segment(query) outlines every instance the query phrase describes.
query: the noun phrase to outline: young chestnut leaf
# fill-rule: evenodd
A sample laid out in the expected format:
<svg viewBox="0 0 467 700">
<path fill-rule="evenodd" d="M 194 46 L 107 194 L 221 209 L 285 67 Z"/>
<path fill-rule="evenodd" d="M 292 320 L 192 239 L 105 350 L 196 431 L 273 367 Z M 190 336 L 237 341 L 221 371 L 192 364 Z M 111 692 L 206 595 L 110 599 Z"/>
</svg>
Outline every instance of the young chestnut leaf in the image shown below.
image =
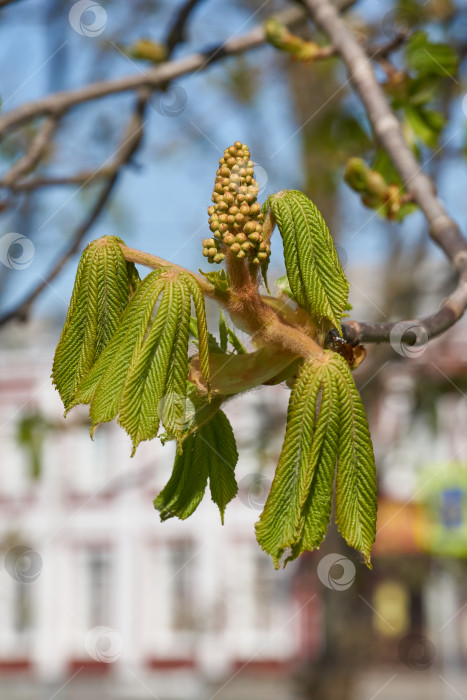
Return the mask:
<svg viewBox="0 0 467 700">
<path fill-rule="evenodd" d="M 337 466 L 336 520 L 340 532 L 347 542 L 361 551 L 369 566 L 371 547 L 375 537 L 376 519 L 376 485 L 374 457 L 364 409 L 346 361 L 340 355 L 326 350 L 323 358 L 313 359 L 304 364 L 295 383 L 290 397 L 285 438 L 277 469 L 265 507 L 256 526 L 257 539 L 261 547 L 272 556 L 275 566 L 279 567 L 283 553 L 287 553 L 285 564 L 305 551 L 318 548 L 325 536 L 330 516 L 334 475 Z"/>
<path fill-rule="evenodd" d="M 90 414 L 94 426 L 118 417 L 118 421 L 132 438 L 134 452 L 140 441 L 156 437 L 161 421 L 167 431 L 181 441 L 186 420 L 186 382 L 188 371 L 188 348 L 192 298 L 196 309 L 200 367 L 209 388 L 208 338 L 203 296 L 194 278 L 189 273 L 177 273 L 169 268 L 159 268 L 146 277 L 125 311 L 118 328 L 111 341 L 77 391 L 73 404 L 90 404 Z"/>
<path fill-rule="evenodd" d="M 347 301 L 349 285 L 339 261 L 334 243 L 324 220 L 316 206 L 301 192 L 294 190 L 285 190 L 269 197 L 263 207 L 264 214 L 271 211 L 277 224 L 283 240 L 286 269 L 292 293 L 298 304 L 304 308 L 314 317 L 326 317 L 341 333 L 341 322 L 342 312 Z"/>
<path fill-rule="evenodd" d="M 124 310 L 131 296 L 139 285 L 140 279 L 134 264 L 126 262 L 119 244 L 124 242 L 116 236 L 106 236 L 90 243 L 84 250 L 80 260 L 67 316 L 55 354 L 53 363 L 52 378 L 66 409 L 70 408 L 75 393 L 80 383 L 92 367 L 114 334 Z"/>
<path fill-rule="evenodd" d="M 184 441 L 182 454 L 176 455 L 173 471 L 170 480 L 154 501 L 154 507 L 160 511 L 161 521 L 173 517 L 185 519 L 194 512 L 202 499 L 209 479 L 212 500 L 218 505 L 223 524 L 226 505 L 235 497 L 238 489 L 235 478 L 234 471 L 238 458 L 234 434 L 229 421 L 222 411 L 218 410 L 210 420 L 203 424 Z"/>
</svg>

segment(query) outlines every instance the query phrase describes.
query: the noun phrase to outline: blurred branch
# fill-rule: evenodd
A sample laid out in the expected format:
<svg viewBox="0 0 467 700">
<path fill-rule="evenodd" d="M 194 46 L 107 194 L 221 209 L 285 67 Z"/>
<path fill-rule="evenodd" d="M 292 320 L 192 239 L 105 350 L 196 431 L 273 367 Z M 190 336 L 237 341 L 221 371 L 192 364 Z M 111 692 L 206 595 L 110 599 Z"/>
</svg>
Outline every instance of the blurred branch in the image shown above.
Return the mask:
<svg viewBox="0 0 467 700">
<path fill-rule="evenodd" d="M 400 123 L 390 108 L 385 95 L 376 78 L 368 56 L 353 33 L 339 16 L 338 12 L 328 0 L 302 0 L 312 18 L 336 47 L 348 70 L 349 77 L 365 108 L 369 121 L 378 140 L 387 153 L 402 179 L 403 183 L 428 220 L 430 236 L 445 253 L 460 276 L 459 284 L 456 290 L 442 305 L 439 311 L 419 321 L 424 326 L 429 338 L 438 335 L 454 324 L 463 314 L 467 304 L 467 243 L 457 224 L 448 214 L 436 194 L 434 183 L 424 172 L 404 138 Z M 345 324 L 345 337 L 351 342 L 379 342 L 388 341 L 395 323 L 383 324 L 361 323 L 352 321 Z"/>
<path fill-rule="evenodd" d="M 0 326 L 13 319 L 26 320 L 34 302 L 47 286 L 56 278 L 68 261 L 77 251 L 82 240 L 102 212 L 110 197 L 124 165 L 130 162 L 141 142 L 145 125 L 144 116 L 151 92 L 148 88 L 140 89 L 133 113 L 119 148 L 111 164 L 89 171 L 84 171 L 70 178 L 37 178 L 25 183 L 16 183 L 16 178 L 25 171 L 36 165 L 47 146 L 58 120 L 52 117 L 48 117 L 31 145 L 29 150 L 10 170 L 8 174 L 11 189 L 31 189 L 48 184 L 55 180 L 55 184 L 63 184 L 66 180 L 70 184 L 81 184 L 83 187 L 99 177 L 108 176 L 107 181 L 88 216 L 75 232 L 71 244 L 54 265 L 47 276 L 27 297 L 21 304 L 0 318 Z M 167 40 L 168 56 L 172 53 L 176 45 L 183 40 L 184 27 L 196 3 L 192 1 L 182 7 L 169 31 Z"/>
<path fill-rule="evenodd" d="M 148 90 L 143 90 L 138 97 L 134 112 L 129 122 L 120 146 L 110 169 L 110 175 L 99 195 L 91 211 L 83 222 L 74 233 L 71 244 L 54 265 L 46 277 L 26 298 L 23 302 L 0 318 L 0 326 L 14 319 L 25 321 L 35 300 L 42 292 L 59 274 L 67 262 L 78 250 L 82 240 L 101 213 L 106 205 L 121 172 L 123 166 L 129 162 L 141 143 L 144 127 L 144 114 L 150 94 Z"/>
<path fill-rule="evenodd" d="M 185 41 L 185 32 L 187 23 L 191 13 L 202 0 L 186 0 L 177 11 L 170 26 L 165 43 L 167 48 L 168 56 L 172 55 L 173 52 L 177 45 Z"/>
<path fill-rule="evenodd" d="M 22 175 L 34 169 L 46 151 L 54 133 L 58 122 L 56 118 L 52 117 L 46 117 L 25 154 L 17 160 L 7 173 L 3 177 L 0 181 L 0 187 L 8 187 L 13 189 L 16 182 Z"/>
<path fill-rule="evenodd" d="M 164 85 L 169 81 L 195 71 L 202 70 L 211 64 L 225 57 L 239 54 L 262 45 L 266 42 L 266 35 L 262 24 L 242 36 L 232 38 L 210 50 L 183 58 L 167 62 L 144 72 L 112 80 L 93 83 L 74 90 L 58 92 L 35 101 L 24 104 L 0 116 L 0 136 L 12 127 L 16 127 L 33 118 L 43 115 L 50 115 L 60 118 L 76 105 L 102 98 L 109 95 L 136 90 L 145 87 L 152 90 Z M 285 24 L 291 24 L 304 18 L 303 10 L 299 8 L 292 8 L 277 14 L 278 19 Z"/>
</svg>

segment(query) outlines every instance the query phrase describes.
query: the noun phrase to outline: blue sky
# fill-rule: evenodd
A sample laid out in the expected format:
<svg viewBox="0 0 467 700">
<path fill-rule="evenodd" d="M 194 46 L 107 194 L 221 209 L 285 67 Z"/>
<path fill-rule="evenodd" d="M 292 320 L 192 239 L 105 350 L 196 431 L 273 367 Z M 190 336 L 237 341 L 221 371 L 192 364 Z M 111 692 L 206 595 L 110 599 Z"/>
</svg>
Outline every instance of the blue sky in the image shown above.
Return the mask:
<svg viewBox="0 0 467 700">
<path fill-rule="evenodd" d="M 132 167 L 125 170 L 114 192 L 110 209 L 91 230 L 84 243 L 103 234 L 119 235 L 129 244 L 191 268 L 207 267 L 201 253 L 201 239 L 209 235 L 206 208 L 209 204 L 217 161 L 225 147 L 237 139 L 250 145 L 266 186 L 260 198 L 280 189 L 301 187 L 302 175 L 300 124 L 296 122 L 286 86 L 272 67 L 273 49 L 268 46 L 250 53 L 246 60 L 253 71 L 260 70 L 257 98 L 252 106 L 241 106 L 219 88 L 228 62 L 220 62 L 205 72 L 179 79 L 179 94 L 186 97 L 185 107 L 177 117 L 160 114 L 160 95 L 155 95 L 149 110 L 144 143 Z M 132 26 L 128 6 L 119 0 L 101 3 L 107 14 L 106 30 L 97 38 L 78 35 L 67 22 L 68 2 L 56 34 L 51 40 L 43 10 L 47 5 L 53 16 L 54 1 L 25 0 L 0 12 L 0 54 L 3 67 L 1 93 L 5 111 L 50 91 L 50 66 L 55 60 L 66 65 L 62 87 L 69 88 L 106 77 L 132 73 L 144 67 L 119 54 L 115 46 L 142 36 L 161 37 L 174 5 L 167 2 L 150 27 Z M 2 308 L 13 305 L 43 277 L 85 214 L 83 204 L 89 206 L 89 195 L 70 188 L 42 191 L 35 201 L 34 230 L 18 230 L 33 240 L 37 253 L 30 267 L 12 272 Z M 122 95 L 81 107 L 67 119 L 58 135 L 60 146 L 52 173 L 63 174 L 98 164 L 112 154 L 112 145 L 105 142 L 108 135 L 118 134 L 124 116 L 131 110 L 132 96 Z M 339 244 L 345 249 L 349 264 L 380 261 L 384 257 L 391 228 L 398 225 L 380 221 L 373 211 L 364 208 L 355 194 L 342 184 L 339 208 L 340 219 Z M 213 2 L 204 2 L 193 16 L 189 43 L 178 54 L 190 53 L 249 30 L 257 21 L 249 10 L 236 3 L 218 2 L 213 16 Z M 467 209 L 464 204 L 467 181 L 465 162 L 450 160 L 438 184 L 439 194 L 462 227 L 467 230 Z M 71 291 L 77 258 L 35 305 L 36 314 L 63 317 Z M 465 116 L 461 107 L 463 91 L 460 85 L 460 98 L 454 109 L 452 122 L 444 137 L 451 148 L 462 145 L 465 135 Z M 424 224 L 421 214 L 414 214 L 404 222 L 407 244 L 415 243 Z M 282 271 L 280 237 L 273 239 L 272 271 Z M 1 217 L 0 234 L 17 230 L 18 218 L 11 214 Z M 367 1 L 357 5 L 362 14 L 381 12 L 381 2 Z M 96 43 L 115 54 L 112 61 L 96 60 Z M 90 137 L 98 128 L 103 132 L 102 146 Z M 356 112 L 361 113 L 359 102 L 351 96 Z M 271 10 L 282 4 L 271 2 Z"/>
</svg>

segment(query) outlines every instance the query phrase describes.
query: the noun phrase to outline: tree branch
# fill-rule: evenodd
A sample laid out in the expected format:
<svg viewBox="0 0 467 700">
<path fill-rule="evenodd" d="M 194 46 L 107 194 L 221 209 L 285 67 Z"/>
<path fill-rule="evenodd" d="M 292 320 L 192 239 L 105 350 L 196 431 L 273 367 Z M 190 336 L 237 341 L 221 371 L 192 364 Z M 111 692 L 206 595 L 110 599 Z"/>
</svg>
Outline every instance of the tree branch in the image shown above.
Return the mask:
<svg viewBox="0 0 467 700">
<path fill-rule="evenodd" d="M 111 194 L 120 174 L 122 166 L 130 161 L 141 141 L 144 127 L 143 117 L 150 94 L 146 89 L 138 97 L 134 112 L 126 130 L 122 143 L 114 160 L 109 178 L 100 193 L 90 213 L 75 232 L 70 246 L 60 257 L 40 284 L 15 308 L 0 317 L 0 326 L 14 319 L 23 321 L 27 320 L 31 308 L 35 300 L 43 291 L 59 274 L 67 262 L 78 250 L 81 242 L 104 208 Z"/>
<path fill-rule="evenodd" d="M 18 179 L 26 173 L 34 169 L 44 154 L 51 140 L 57 126 L 58 120 L 54 117 L 50 116 L 45 118 L 27 151 L 22 157 L 18 159 L 0 181 L 0 187 L 5 187 L 13 189 Z"/>
<path fill-rule="evenodd" d="M 266 35 L 262 24 L 240 37 L 234 37 L 210 50 L 183 58 L 167 62 L 142 73 L 123 77 L 113 80 L 98 82 L 73 90 L 59 92 L 20 106 L 15 109 L 5 113 L 0 118 L 0 135 L 32 118 L 46 114 L 60 118 L 74 106 L 110 95 L 145 88 L 154 89 L 163 85 L 170 81 L 192 72 L 204 69 L 209 65 L 227 56 L 232 56 L 263 45 L 266 41 Z M 277 18 L 284 24 L 288 25 L 303 19 L 305 13 L 299 8 L 292 8 L 277 14 Z"/>
<path fill-rule="evenodd" d="M 457 224 L 448 214 L 436 194 L 433 182 L 423 171 L 404 138 L 399 121 L 391 109 L 384 93 L 376 78 L 368 56 L 352 32 L 345 24 L 328 0 L 302 0 L 316 24 L 325 32 L 329 39 L 337 48 L 348 69 L 349 77 L 364 106 L 375 136 L 386 151 L 402 179 L 404 185 L 424 214 L 429 226 L 430 236 L 445 253 L 460 276 L 458 288 L 443 304 L 439 311 L 419 322 L 425 327 L 428 337 L 438 335 L 451 326 L 461 317 L 467 305 L 467 243 Z M 345 333 L 350 342 L 380 342 L 389 340 L 390 333 L 395 324 L 367 324 L 353 321 L 345 324 Z"/>
<path fill-rule="evenodd" d="M 172 55 L 173 52 L 177 45 L 185 41 L 186 26 L 191 13 L 202 0 L 186 0 L 177 10 L 168 31 L 165 44 L 166 44 L 168 56 Z"/>
</svg>

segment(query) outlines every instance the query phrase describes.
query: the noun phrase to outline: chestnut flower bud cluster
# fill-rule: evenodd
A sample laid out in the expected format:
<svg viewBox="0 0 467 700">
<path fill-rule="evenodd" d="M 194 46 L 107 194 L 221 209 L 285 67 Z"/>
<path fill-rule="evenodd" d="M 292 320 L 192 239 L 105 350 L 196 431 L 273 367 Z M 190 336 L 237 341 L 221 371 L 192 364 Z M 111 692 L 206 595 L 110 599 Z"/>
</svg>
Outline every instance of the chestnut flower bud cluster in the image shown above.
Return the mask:
<svg viewBox="0 0 467 700">
<path fill-rule="evenodd" d="M 263 215 L 261 211 L 261 205 L 257 202 L 258 184 L 254 178 L 254 163 L 250 159 L 249 147 L 237 141 L 224 151 L 224 157 L 219 160 L 219 169 L 217 170 L 212 200 L 214 204 L 208 208 L 209 225 L 214 237 L 203 240 L 203 255 L 208 258 L 208 262 L 221 263 L 228 248 L 239 259 L 245 258 L 252 264 L 265 264 L 270 254 L 270 246 L 263 238 Z"/>
</svg>

